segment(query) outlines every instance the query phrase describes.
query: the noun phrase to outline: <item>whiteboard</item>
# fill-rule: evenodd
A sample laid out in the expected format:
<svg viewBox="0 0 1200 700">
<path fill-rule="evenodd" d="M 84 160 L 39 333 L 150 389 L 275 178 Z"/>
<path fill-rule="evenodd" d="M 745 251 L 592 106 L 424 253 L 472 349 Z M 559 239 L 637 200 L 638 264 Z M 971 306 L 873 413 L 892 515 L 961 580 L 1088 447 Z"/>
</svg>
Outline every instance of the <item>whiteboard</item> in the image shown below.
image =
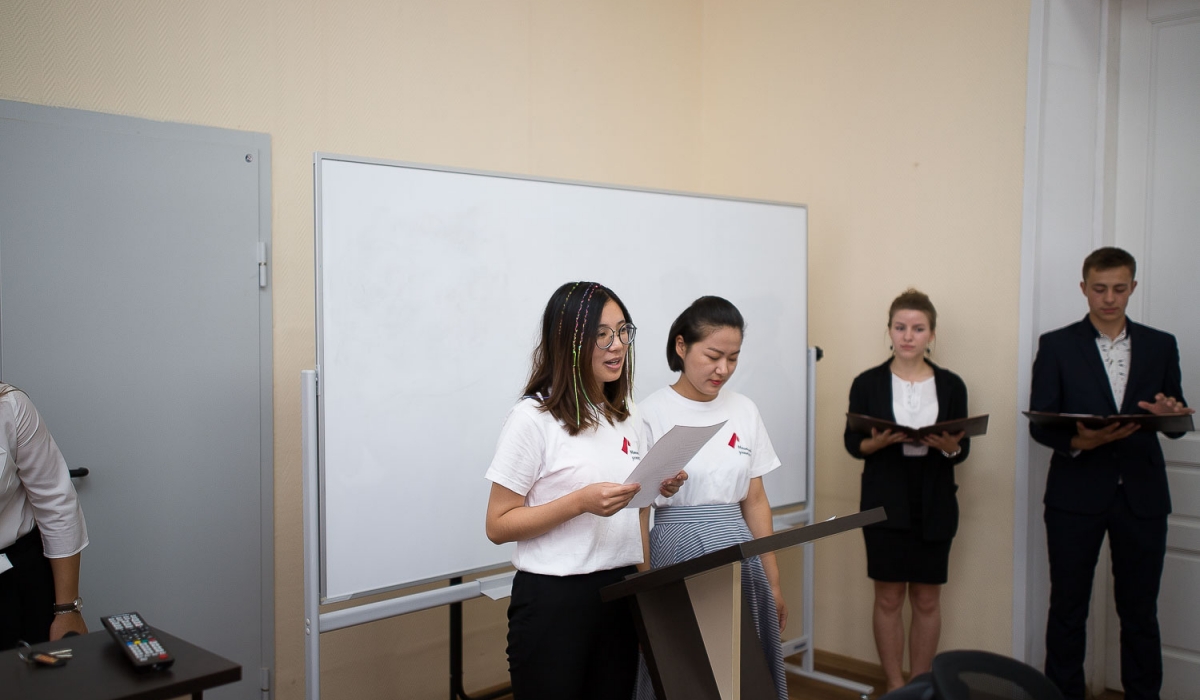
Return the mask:
<svg viewBox="0 0 1200 700">
<path fill-rule="evenodd" d="M 696 298 L 709 293 L 725 297 L 740 308 L 747 325 L 739 367 L 728 386 L 755 400 L 783 465 L 764 480 L 773 506 L 801 503 L 806 499 L 806 308 L 807 211 L 804 206 L 602 186 L 317 154 L 315 160 L 317 335 L 322 600 L 328 602 L 496 567 L 510 561 L 512 545 L 496 546 L 486 539 L 484 523 L 490 484 L 484 477 L 503 421 L 524 387 L 544 305 L 558 285 L 575 280 L 597 281 L 611 288 L 625 303 L 639 331 L 634 350 L 635 401 L 674 381 L 665 353 L 670 322 Z"/>
</svg>

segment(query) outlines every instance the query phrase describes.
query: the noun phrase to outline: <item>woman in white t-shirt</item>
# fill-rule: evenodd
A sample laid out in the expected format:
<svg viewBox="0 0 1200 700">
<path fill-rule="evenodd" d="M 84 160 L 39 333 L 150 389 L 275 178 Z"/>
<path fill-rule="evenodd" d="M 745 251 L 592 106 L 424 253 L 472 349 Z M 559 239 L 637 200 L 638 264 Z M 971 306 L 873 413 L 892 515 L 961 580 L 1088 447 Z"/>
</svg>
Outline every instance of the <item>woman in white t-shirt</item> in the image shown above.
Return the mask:
<svg viewBox="0 0 1200 700">
<path fill-rule="evenodd" d="M 637 511 L 625 508 L 641 487 L 623 484 L 644 452 L 640 423 L 631 415 L 632 359 L 630 352 L 636 329 L 625 306 L 612 291 L 597 283 L 579 282 L 562 285 L 550 299 L 543 314 L 541 340 L 534 353 L 532 371 L 522 399 L 508 415 L 486 476 L 492 483 L 486 519 L 487 536 L 495 543 L 517 542 L 512 562 L 516 569 L 509 609 L 508 657 L 514 700 L 552 697 L 627 700 L 632 694 L 637 665 L 637 639 L 628 600 L 601 603 L 599 590 L 634 572 L 644 553 Z M 661 493 L 674 494 L 687 476 L 682 472 L 661 485 Z"/>
<path fill-rule="evenodd" d="M 706 426 L 726 421 L 723 427 L 688 464 L 689 480 L 674 497 L 657 499 L 654 526 L 648 537 L 648 560 L 652 567 L 666 566 L 772 533 L 772 515 L 761 477 L 781 465 L 754 402 L 744 396 L 723 387 L 736 370 L 743 338 L 744 320 L 735 306 L 723 298 L 708 296 L 696 300 L 671 326 L 666 349 L 669 368 L 681 374 L 674 384 L 659 390 L 638 404 L 644 426 L 646 449 L 674 426 Z M 742 588 L 749 600 L 755 626 L 780 699 L 787 700 L 786 682 L 779 636 L 788 614 L 780 586 L 777 564 L 773 553 L 743 561 Z M 656 697 L 645 662 L 640 663 L 637 700 Z M 643 529 L 648 527 L 649 509 L 642 510 Z"/>
</svg>

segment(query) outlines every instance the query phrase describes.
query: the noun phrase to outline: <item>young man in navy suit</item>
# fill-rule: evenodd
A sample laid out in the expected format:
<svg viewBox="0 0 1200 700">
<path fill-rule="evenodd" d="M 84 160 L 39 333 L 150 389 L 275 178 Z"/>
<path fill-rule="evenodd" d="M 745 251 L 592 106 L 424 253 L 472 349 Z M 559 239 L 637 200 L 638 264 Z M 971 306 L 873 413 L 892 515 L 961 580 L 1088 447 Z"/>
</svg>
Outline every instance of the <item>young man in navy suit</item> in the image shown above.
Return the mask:
<svg viewBox="0 0 1200 700">
<path fill-rule="evenodd" d="M 1162 679 L 1161 642 L 1157 617 L 1157 601 L 1166 548 L 1167 520 L 1171 507 L 1163 454 L 1155 432 L 1116 422 L 1094 431 L 1077 422 L 1075 431 L 1030 425 L 1032 438 L 1053 449 L 1044 502 L 1051 584 L 1050 608 L 1046 636 L 1046 673 L 1068 700 L 1084 700 L 1086 693 L 1084 670 L 1086 627 L 1094 574 L 1103 537 L 1109 535 L 1116 607 L 1120 620 L 1121 671 L 1126 700 L 1158 700 Z M 1178 346 L 1173 335 L 1128 320 L 1124 309 L 1137 285 L 1135 259 L 1122 249 L 1108 247 L 1096 250 L 1084 260 L 1082 288 L 1090 309 L 1084 320 L 1042 335 L 1034 364 L 1030 408 L 1035 411 L 1104 415 L 1143 413 L 1193 413 L 1183 400 Z"/>
</svg>

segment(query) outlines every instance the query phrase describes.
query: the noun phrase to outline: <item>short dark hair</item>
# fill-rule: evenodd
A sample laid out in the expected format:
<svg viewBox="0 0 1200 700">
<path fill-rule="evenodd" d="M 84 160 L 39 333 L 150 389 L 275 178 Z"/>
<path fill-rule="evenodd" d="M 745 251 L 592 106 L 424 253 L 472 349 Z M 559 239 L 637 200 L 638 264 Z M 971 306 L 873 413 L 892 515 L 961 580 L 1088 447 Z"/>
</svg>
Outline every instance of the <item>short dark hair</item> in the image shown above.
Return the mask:
<svg viewBox="0 0 1200 700">
<path fill-rule="evenodd" d="M 1131 278 L 1136 278 L 1136 262 L 1133 256 L 1125 250 L 1115 247 L 1103 247 L 1095 250 L 1084 259 L 1082 270 L 1082 280 L 1086 281 L 1088 273 L 1092 270 L 1101 271 L 1125 267 L 1130 270 Z"/>
<path fill-rule="evenodd" d="M 744 334 L 744 320 L 738 309 L 730 302 L 723 298 L 715 296 L 704 296 L 695 300 L 673 323 L 668 334 L 666 353 L 668 365 L 672 371 L 681 372 L 684 368 L 683 361 L 676 352 L 676 338 L 682 337 L 685 345 L 689 347 L 694 343 L 706 337 L 717 329 L 727 327 L 733 328 Z"/>
<path fill-rule="evenodd" d="M 634 355 L 631 346 L 626 357 L 626 371 L 615 381 L 599 384 L 594 376 L 592 364 L 603 307 L 611 300 L 619 306 L 626 322 L 632 324 L 633 320 L 623 302 L 608 288 L 597 283 L 581 281 L 565 283 L 554 292 L 544 309 L 540 344 L 533 351 L 531 374 L 523 392 L 525 396 L 541 395 L 543 399 L 541 409 L 553 415 L 572 436 L 597 425 L 597 412 L 611 423 L 624 421 L 629 415 L 629 398 L 632 392 Z"/>
<path fill-rule="evenodd" d="M 896 313 L 902 310 L 909 310 L 922 312 L 927 316 L 931 331 L 936 331 L 937 312 L 928 295 L 913 288 L 909 288 L 894 299 L 890 307 L 888 317 L 888 326 L 890 327 Z"/>
</svg>

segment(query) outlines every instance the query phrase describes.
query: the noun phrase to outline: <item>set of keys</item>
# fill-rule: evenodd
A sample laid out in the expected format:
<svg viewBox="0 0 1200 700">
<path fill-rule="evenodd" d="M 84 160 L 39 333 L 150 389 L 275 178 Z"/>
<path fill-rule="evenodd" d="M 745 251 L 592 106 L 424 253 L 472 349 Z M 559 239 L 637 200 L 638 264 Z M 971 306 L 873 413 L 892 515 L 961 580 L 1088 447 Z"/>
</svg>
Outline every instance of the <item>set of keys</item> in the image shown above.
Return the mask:
<svg viewBox="0 0 1200 700">
<path fill-rule="evenodd" d="M 21 642 L 25 648 L 18 653 L 19 658 L 23 661 L 29 664 L 53 667 L 63 666 L 74 656 L 71 649 L 63 649 L 48 651 L 33 651 L 28 643 Z"/>
</svg>

